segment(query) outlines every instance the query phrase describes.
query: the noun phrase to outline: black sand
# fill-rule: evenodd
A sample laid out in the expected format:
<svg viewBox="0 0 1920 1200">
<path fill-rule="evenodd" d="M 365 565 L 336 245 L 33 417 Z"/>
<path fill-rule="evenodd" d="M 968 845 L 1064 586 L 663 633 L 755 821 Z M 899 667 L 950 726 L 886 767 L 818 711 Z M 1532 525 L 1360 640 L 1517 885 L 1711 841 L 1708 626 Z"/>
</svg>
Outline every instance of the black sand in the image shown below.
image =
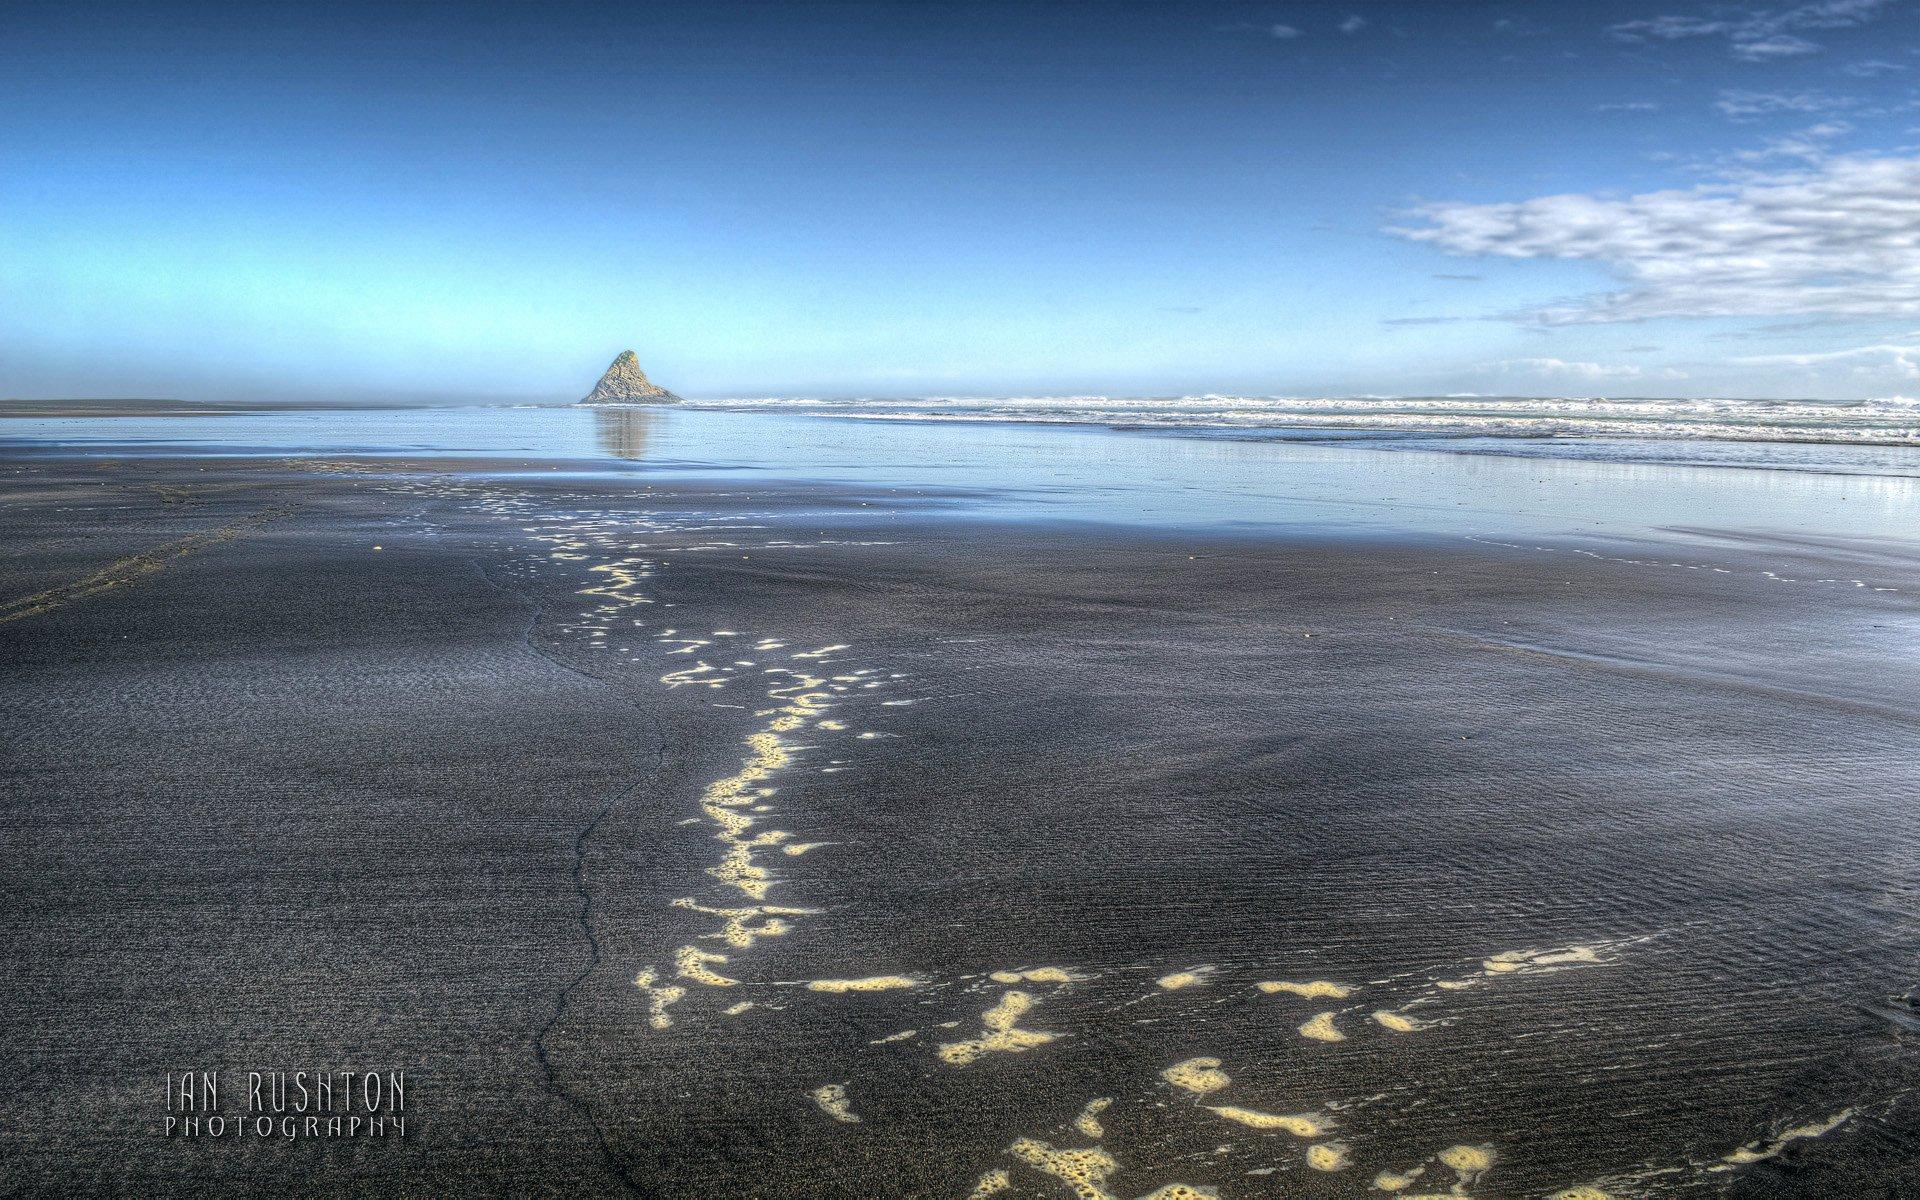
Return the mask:
<svg viewBox="0 0 1920 1200">
<path fill-rule="evenodd" d="M 501 480 L 434 466 L 14 458 L 6 462 L 0 629 L 6 839 L 0 1179 L 17 1194 L 606 1194 L 681 1196 L 965 1196 L 985 1171 L 1008 1169 L 1014 1195 L 1071 1194 L 1004 1151 L 1022 1137 L 1092 1149 L 1071 1119 L 1101 1096 L 1110 1195 L 1137 1197 L 1176 1180 L 1234 1196 L 1368 1196 L 1376 1172 L 1427 1166 L 1411 1192 L 1531 1197 L 1586 1183 L 1617 1195 L 1896 1196 L 1920 1192 L 1915 1115 L 1916 692 L 1911 649 L 1917 562 L 1896 546 L 1754 544 L 1723 574 L 1650 561 L 1404 540 L 1263 539 L 961 522 L 888 494 L 684 484 L 634 489 Z M 815 911 L 745 950 L 702 939 L 714 920 L 670 903 L 742 904 L 707 873 L 722 848 L 699 816 L 702 790 L 741 769 L 774 662 L 855 677 L 789 741 L 769 820 L 820 849 L 785 859 L 767 903 Z M 164 1137 L 167 1070 L 405 1069 L 410 1083 L 404 1140 Z M 980 1015 L 1010 989 L 983 975 L 1051 965 L 1074 983 L 1017 985 L 1038 1002 L 1020 1024 L 1057 1040 L 953 1067 L 933 1048 L 980 1033 Z M 1331 1133 L 1311 1140 L 1225 1121 L 1159 1077 L 1193 1056 L 1217 1057 L 1234 1082 L 1202 1103 L 1329 1117 Z M 693 985 L 656 1030 L 634 975 L 686 944 L 726 953 L 731 988 Z M 647 562 L 638 602 L 594 619 L 604 564 Z M 901 974 L 922 982 L 907 990 L 832 995 L 797 982 Z M 1492 955 L 1573 947 L 1598 959 L 1490 972 Z M 1449 1146 L 1492 1147 L 1494 1168 L 1468 1179 L 1433 1158 Z M 1260 993 L 1272 979 L 1355 984 L 1346 1000 Z M 697 661 L 734 669 L 725 688 L 660 683 Z M 859 1124 L 834 1121 L 808 1093 L 842 1081 Z M 1303 1148 L 1337 1139 L 1353 1165 L 1313 1171 Z M 1341 1043 L 1303 1038 L 1296 1025 L 1335 1010 Z M 1379 1008 L 1435 1024 L 1397 1034 L 1368 1017 Z M 1839 569 L 1893 590 L 1821 584 Z M 1172 991 L 1154 981 L 1193 967 L 1201 981 Z M 680 655 L 666 628 L 708 640 Z"/>
</svg>

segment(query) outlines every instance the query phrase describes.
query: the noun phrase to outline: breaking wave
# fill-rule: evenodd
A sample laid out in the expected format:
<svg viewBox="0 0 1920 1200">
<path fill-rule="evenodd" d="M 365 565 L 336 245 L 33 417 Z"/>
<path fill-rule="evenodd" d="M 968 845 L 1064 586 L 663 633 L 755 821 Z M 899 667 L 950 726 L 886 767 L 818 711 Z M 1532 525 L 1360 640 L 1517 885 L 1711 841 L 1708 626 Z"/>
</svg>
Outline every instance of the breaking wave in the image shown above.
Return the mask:
<svg viewBox="0 0 1920 1200">
<path fill-rule="evenodd" d="M 1892 398 L 1854 401 L 1598 398 L 1458 395 L 1410 397 L 1248 397 L 1211 394 L 1160 398 L 1069 396 L 864 398 L 835 400 L 735 399 L 688 402 L 688 406 L 734 410 L 773 409 L 859 419 L 1030 422 L 1155 428 L 1294 431 L 1331 430 L 1376 436 L 1398 434 L 1524 438 L 1650 438 L 1716 441 L 1829 443 L 1920 448 L 1920 399 Z"/>
</svg>

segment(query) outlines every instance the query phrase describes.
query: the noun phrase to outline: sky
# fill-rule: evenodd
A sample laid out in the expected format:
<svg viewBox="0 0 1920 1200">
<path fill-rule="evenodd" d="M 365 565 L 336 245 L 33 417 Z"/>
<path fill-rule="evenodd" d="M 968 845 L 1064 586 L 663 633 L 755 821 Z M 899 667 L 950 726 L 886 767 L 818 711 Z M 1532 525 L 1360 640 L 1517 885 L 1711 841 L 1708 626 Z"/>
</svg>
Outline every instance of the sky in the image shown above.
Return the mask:
<svg viewBox="0 0 1920 1200">
<path fill-rule="evenodd" d="M 1526 394 L 1849 398 L 1920 394 L 1920 2 L 1815 0 L 1805 3 L 1143 3 L 102 4 L 0 1 L 0 396 L 374 401 L 566 400 L 586 392 L 616 351 L 632 347 L 655 380 L 690 397 L 1104 394 Z"/>
</svg>

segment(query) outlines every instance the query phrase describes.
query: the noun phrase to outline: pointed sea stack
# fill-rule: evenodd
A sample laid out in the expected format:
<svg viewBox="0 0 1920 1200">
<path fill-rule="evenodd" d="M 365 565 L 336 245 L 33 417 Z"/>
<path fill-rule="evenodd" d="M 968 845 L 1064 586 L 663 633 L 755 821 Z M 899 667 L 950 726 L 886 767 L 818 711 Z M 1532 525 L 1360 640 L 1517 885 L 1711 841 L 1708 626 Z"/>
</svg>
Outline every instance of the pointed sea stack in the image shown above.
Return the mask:
<svg viewBox="0 0 1920 1200">
<path fill-rule="evenodd" d="M 638 364 L 637 357 L 632 350 L 625 350 L 616 357 L 591 393 L 579 402 L 585 404 L 654 404 L 679 402 L 681 397 L 652 383 Z"/>
</svg>

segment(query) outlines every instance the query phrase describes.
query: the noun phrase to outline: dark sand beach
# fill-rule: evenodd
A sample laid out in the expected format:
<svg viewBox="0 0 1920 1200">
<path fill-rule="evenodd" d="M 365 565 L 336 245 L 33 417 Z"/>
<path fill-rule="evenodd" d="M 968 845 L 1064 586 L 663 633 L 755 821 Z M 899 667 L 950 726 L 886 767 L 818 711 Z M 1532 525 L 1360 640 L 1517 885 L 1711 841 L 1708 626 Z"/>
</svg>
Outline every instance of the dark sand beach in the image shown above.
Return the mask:
<svg viewBox="0 0 1920 1200">
<path fill-rule="evenodd" d="M 4 1053 L 12 1085 L 0 1092 L 0 1183 L 11 1193 L 757 1196 L 1637 1196 L 1895 1197 L 1920 1192 L 1916 1106 L 1916 610 L 1920 549 L 1874 531 L 1771 529 L 1761 503 L 1750 521 L 1653 537 L 1452 536 L 1418 513 L 1425 502 L 1369 499 L 1372 529 L 1298 522 L 1009 520 L 981 513 L 978 481 L 927 471 L 915 487 L 642 464 L 624 475 L 554 456 L 200 454 L 133 444 L 66 454 L 16 440 L 0 459 L 0 724 L 5 736 Z M 405 1138 L 167 1137 L 163 1081 L 169 1071 L 404 1070 Z M 601 422 L 604 449 L 643 458 L 647 432 Z"/>
</svg>

